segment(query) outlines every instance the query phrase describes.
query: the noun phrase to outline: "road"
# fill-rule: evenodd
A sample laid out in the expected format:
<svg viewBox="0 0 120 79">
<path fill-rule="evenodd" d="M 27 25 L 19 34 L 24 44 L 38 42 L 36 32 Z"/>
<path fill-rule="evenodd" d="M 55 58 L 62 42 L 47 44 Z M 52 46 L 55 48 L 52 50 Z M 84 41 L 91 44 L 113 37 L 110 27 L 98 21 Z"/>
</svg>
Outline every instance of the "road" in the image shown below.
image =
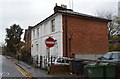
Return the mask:
<svg viewBox="0 0 120 79">
<path fill-rule="evenodd" d="M 0 77 L 4 77 L 11 78 L 12 77 L 13 78 L 20 77 L 24 77 L 21 72 L 17 69 L 17 67 L 12 61 L 1 55 L 0 56 Z"/>
</svg>

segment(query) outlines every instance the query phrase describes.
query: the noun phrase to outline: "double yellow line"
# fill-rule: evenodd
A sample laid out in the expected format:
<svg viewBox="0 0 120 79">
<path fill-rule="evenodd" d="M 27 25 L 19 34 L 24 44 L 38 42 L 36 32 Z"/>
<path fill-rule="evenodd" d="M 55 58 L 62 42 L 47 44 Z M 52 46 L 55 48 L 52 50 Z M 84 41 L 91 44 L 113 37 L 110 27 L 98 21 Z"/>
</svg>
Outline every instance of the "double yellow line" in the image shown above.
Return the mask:
<svg viewBox="0 0 120 79">
<path fill-rule="evenodd" d="M 22 75 L 23 73 L 23 76 L 27 77 L 29 79 L 38 79 L 36 78 L 32 75 L 33 74 L 26 71 L 21 67 L 14 62 L 15 63 L 11 63 L 14 64 L 15 67 L 19 70 Z M 10 59 L 9 61 L 11 61 Z"/>
<path fill-rule="evenodd" d="M 26 77 L 30 79 L 37 79 L 32 75 L 33 74 L 26 71 L 22 68 L 17 65 L 16 64 L 17 69 Z"/>
</svg>

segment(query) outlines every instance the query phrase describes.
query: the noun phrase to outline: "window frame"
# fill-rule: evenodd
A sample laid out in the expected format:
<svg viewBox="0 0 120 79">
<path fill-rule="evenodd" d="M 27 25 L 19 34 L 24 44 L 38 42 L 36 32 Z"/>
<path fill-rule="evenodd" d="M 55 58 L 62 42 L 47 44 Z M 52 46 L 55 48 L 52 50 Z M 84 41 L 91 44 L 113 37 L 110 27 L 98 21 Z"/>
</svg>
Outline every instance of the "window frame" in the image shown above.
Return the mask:
<svg viewBox="0 0 120 79">
<path fill-rule="evenodd" d="M 37 37 L 39 37 L 39 26 L 37 29 Z"/>
<path fill-rule="evenodd" d="M 33 38 L 35 38 L 35 29 L 33 29 Z"/>
<path fill-rule="evenodd" d="M 54 32 L 55 32 L 55 19 L 52 19 L 51 22 L 51 31 Z"/>
</svg>

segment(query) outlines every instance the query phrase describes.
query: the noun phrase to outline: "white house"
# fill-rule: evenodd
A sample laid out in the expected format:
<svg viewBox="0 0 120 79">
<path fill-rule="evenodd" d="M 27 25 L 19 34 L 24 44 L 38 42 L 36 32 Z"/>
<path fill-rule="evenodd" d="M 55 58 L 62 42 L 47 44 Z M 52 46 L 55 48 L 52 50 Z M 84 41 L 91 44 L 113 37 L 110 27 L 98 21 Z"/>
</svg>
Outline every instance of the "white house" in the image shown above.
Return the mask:
<svg viewBox="0 0 120 79">
<path fill-rule="evenodd" d="M 31 55 L 34 56 L 38 55 L 39 57 L 42 56 L 48 56 L 48 49 L 45 43 L 45 41 L 48 37 L 52 37 L 55 41 L 56 39 L 55 46 L 51 48 L 50 49 L 50 56 L 61 57 L 66 57 L 83 58 L 97 58 L 99 54 L 100 55 L 108 51 L 108 41 L 107 26 L 109 21 L 112 21 L 110 20 L 101 18 L 89 15 L 79 13 L 74 11 L 70 9 L 66 9 L 65 6 L 55 6 L 54 11 L 54 13 L 36 25 L 31 29 Z"/>
<path fill-rule="evenodd" d="M 62 34 L 63 36 L 62 32 L 63 34 L 62 25 L 62 15 L 58 13 L 56 14 L 54 14 L 44 20 L 36 25 L 35 26 L 32 30 L 31 35 L 32 35 L 31 42 L 31 46 L 32 44 L 31 49 L 31 55 L 34 56 L 38 55 L 38 56 L 42 55 L 40 56 L 47 56 L 48 54 L 48 49 L 46 45 L 45 46 L 45 41 L 48 37 L 52 37 L 55 41 L 56 40 L 55 46 L 51 48 L 50 49 L 50 55 L 58 57 L 58 56 L 62 57 L 63 55 L 63 50 L 62 46 L 63 48 L 63 44 L 62 40 L 63 38 Z"/>
</svg>

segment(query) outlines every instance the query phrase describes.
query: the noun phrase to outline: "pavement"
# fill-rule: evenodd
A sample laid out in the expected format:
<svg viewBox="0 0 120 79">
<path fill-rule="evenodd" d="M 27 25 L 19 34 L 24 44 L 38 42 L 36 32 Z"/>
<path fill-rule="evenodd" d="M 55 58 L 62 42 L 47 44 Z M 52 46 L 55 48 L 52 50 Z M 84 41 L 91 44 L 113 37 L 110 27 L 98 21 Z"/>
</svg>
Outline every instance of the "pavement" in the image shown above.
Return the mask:
<svg viewBox="0 0 120 79">
<path fill-rule="evenodd" d="M 75 77 L 77 76 L 73 75 L 67 75 L 62 73 L 56 74 L 48 74 L 48 72 L 39 68 L 36 68 L 27 64 L 27 63 L 20 61 L 17 60 L 9 57 L 5 57 L 8 58 L 12 61 L 18 66 L 20 67 L 27 72 L 31 73 L 33 76 L 33 77 L 42 78 L 40 77 L 44 78 L 42 77 L 46 78 L 44 77 L 54 78 L 52 77 L 56 78 L 63 77 L 72 77 L 70 78 Z M 63 79 L 64 79 L 65 78 L 63 78 Z"/>
<path fill-rule="evenodd" d="M 35 68 L 31 66 L 24 62 L 16 60 L 17 59 L 10 58 L 11 60 L 12 61 L 18 66 L 20 67 L 27 72 L 31 73 L 33 76 L 34 77 L 51 77 L 51 75 L 47 74 L 47 71 L 39 69 L 40 68 Z"/>
</svg>

